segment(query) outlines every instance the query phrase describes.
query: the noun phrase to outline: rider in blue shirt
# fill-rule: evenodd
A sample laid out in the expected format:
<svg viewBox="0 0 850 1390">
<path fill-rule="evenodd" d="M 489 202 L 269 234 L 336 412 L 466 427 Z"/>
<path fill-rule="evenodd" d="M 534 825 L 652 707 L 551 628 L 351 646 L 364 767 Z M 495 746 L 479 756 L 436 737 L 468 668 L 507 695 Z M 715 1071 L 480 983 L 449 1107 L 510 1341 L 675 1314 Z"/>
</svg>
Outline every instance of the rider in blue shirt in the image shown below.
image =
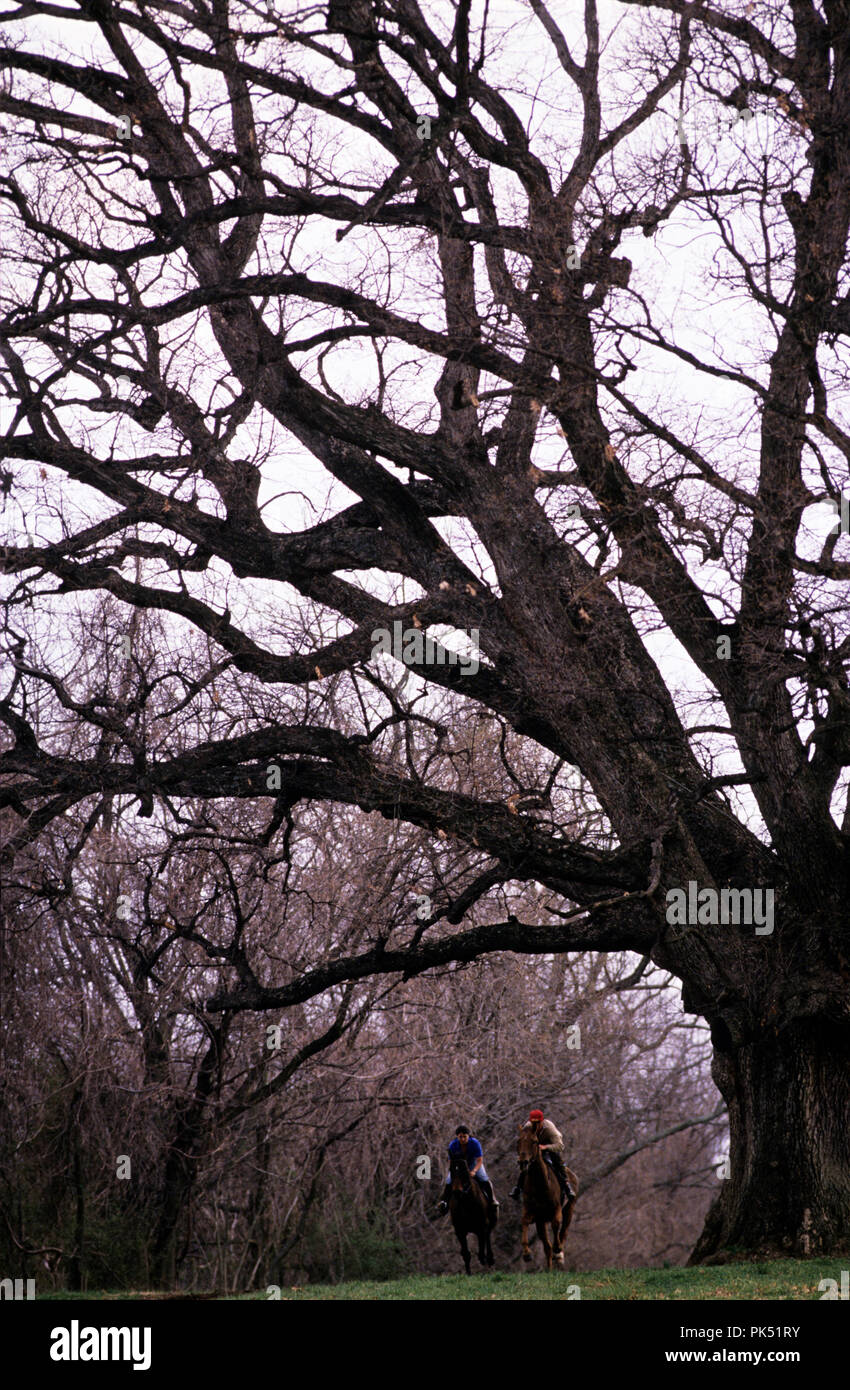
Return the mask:
<svg viewBox="0 0 850 1390">
<path fill-rule="evenodd" d="M 471 1135 L 468 1127 L 462 1125 L 457 1128 L 455 1138 L 448 1147 L 449 1157 L 461 1157 L 466 1160 L 470 1173 L 479 1183 L 491 1207 L 496 1210 L 499 1206 L 484 1167 L 483 1150 L 479 1140 Z M 447 1211 L 451 1192 L 451 1177 L 448 1173 L 443 1198 L 438 1205 L 438 1213 L 442 1215 Z"/>
</svg>

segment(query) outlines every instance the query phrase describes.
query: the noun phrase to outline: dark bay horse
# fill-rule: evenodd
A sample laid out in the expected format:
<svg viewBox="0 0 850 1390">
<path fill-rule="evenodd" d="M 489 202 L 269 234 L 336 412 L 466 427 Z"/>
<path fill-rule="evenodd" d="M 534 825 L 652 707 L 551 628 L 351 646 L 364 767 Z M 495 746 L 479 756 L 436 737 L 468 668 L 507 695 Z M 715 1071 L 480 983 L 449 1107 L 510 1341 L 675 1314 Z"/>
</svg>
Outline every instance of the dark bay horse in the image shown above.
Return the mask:
<svg viewBox="0 0 850 1390">
<path fill-rule="evenodd" d="M 555 1264 L 563 1266 L 563 1242 L 572 1217 L 575 1198 L 570 1196 L 562 1209 L 560 1183 L 555 1172 L 544 1160 L 538 1139 L 531 1129 L 520 1126 L 518 1148 L 523 1196 L 522 1233 L 522 1250 L 524 1262 L 533 1259 L 528 1244 L 528 1225 L 533 1221 L 546 1255 L 548 1270 Z M 568 1180 L 574 1192 L 578 1193 L 578 1177 L 566 1168 Z M 552 1237 L 550 1242 L 547 1227 L 551 1229 Z"/>
<path fill-rule="evenodd" d="M 471 1257 L 466 1237 L 470 1233 L 477 1235 L 479 1262 L 493 1267 L 494 1259 L 491 1247 L 490 1233 L 497 1220 L 497 1212 L 490 1213 L 488 1201 L 478 1182 L 470 1173 L 466 1160 L 461 1157 L 450 1157 L 451 1196 L 449 1206 L 452 1223 L 460 1244 L 466 1275 L 470 1274 Z"/>
</svg>

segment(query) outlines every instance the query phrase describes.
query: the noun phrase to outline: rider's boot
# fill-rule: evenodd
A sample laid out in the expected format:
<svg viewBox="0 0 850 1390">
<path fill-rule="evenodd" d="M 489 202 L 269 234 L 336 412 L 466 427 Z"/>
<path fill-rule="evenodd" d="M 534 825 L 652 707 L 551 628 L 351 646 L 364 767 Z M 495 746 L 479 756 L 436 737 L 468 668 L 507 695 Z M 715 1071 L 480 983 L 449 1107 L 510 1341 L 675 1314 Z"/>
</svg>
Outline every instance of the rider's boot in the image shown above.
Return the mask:
<svg viewBox="0 0 850 1390">
<path fill-rule="evenodd" d="M 489 1180 L 481 1180 L 480 1185 L 488 1201 L 488 1215 L 497 1215 L 500 1205 L 494 1194 L 492 1184 Z"/>
<path fill-rule="evenodd" d="M 560 1154 L 554 1151 L 550 1151 L 552 1166 L 559 1180 L 561 1188 L 562 1204 L 566 1204 L 567 1200 L 574 1199 L 576 1195 L 573 1191 L 568 1179 L 563 1159 Z"/>
</svg>

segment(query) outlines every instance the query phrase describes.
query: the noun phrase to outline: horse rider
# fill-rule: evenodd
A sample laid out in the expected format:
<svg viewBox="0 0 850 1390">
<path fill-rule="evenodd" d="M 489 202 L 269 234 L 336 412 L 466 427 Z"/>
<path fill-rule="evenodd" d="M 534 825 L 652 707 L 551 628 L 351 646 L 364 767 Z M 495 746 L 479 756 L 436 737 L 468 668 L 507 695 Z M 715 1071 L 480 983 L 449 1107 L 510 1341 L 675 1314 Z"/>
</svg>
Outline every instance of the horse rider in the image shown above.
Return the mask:
<svg viewBox="0 0 850 1390">
<path fill-rule="evenodd" d="M 561 1187 L 562 1203 L 576 1196 L 568 1180 L 562 1156 L 564 1140 L 560 1132 L 551 1120 L 545 1119 L 542 1110 L 534 1109 L 530 1111 L 528 1120 L 522 1128 L 531 1130 L 538 1140 L 541 1153 L 544 1154 L 544 1160 L 549 1162 L 559 1181 Z M 509 1195 L 518 1200 L 521 1196 L 522 1175 Z"/>
<path fill-rule="evenodd" d="M 454 1139 L 448 1146 L 449 1158 L 460 1157 L 466 1160 L 470 1175 L 475 1177 L 487 1198 L 490 1215 L 495 1214 L 500 1205 L 495 1197 L 491 1183 L 487 1176 L 484 1165 L 483 1150 L 480 1142 L 476 1137 L 472 1136 L 468 1127 L 461 1124 L 456 1130 Z M 447 1175 L 443 1199 L 438 1203 L 437 1210 L 439 1215 L 445 1214 L 448 1208 L 451 1191 L 451 1172 Z"/>
</svg>

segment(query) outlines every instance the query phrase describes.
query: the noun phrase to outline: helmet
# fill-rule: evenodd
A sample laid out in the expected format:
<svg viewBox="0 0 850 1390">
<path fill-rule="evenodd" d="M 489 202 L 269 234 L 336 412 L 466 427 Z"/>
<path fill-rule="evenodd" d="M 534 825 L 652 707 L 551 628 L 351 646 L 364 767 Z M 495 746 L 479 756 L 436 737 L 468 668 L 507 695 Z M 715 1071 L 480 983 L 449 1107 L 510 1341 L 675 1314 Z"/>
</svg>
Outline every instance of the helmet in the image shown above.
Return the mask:
<svg viewBox="0 0 850 1390">
<path fill-rule="evenodd" d="M 530 1110 L 529 1117 L 529 1121 L 541 1123 L 544 1119 L 544 1115 L 542 1111 L 538 1109 Z"/>
</svg>

